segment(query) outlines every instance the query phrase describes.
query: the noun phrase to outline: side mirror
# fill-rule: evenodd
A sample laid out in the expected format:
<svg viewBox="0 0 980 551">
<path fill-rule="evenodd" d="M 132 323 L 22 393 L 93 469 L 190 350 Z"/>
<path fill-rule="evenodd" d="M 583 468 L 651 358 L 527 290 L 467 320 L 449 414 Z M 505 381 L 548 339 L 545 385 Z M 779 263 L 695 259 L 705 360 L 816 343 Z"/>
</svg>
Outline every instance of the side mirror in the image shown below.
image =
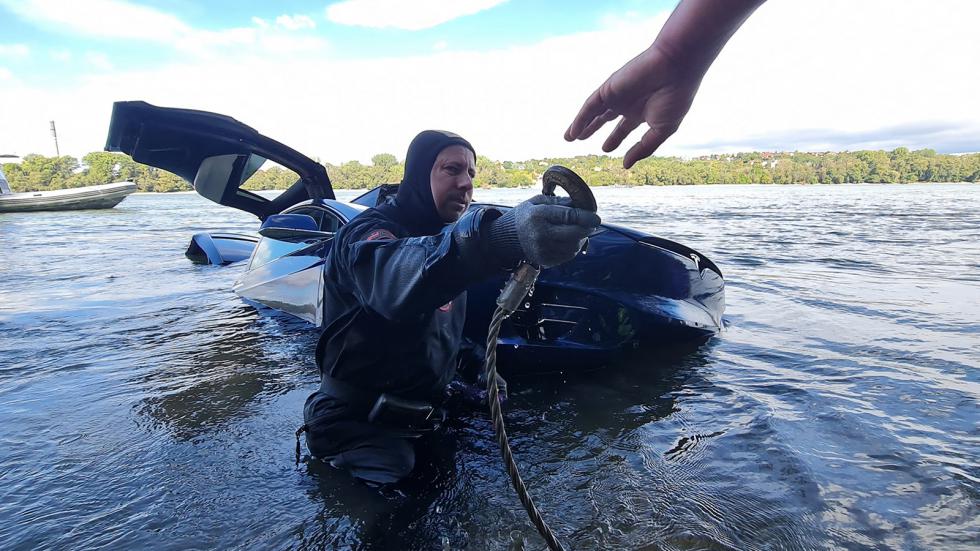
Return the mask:
<svg viewBox="0 0 980 551">
<path fill-rule="evenodd" d="M 297 214 L 281 214 L 270 216 L 264 221 L 258 232 L 261 236 L 284 241 L 296 241 L 314 239 L 321 239 L 333 237 L 334 233 L 319 231 L 315 219 L 309 215 Z"/>
</svg>

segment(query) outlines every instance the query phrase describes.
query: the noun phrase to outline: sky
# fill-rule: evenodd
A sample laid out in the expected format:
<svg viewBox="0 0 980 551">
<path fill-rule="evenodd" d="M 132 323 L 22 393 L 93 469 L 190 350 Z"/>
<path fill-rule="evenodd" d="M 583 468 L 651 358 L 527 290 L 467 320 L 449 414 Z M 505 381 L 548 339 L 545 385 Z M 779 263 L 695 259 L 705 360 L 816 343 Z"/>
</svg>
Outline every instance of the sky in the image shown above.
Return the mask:
<svg viewBox="0 0 980 551">
<path fill-rule="evenodd" d="M 566 143 L 561 136 L 585 99 L 609 74 L 651 44 L 676 2 L 669 0 L 367 0 L 262 2 L 250 0 L 196 2 L 189 0 L 0 0 L 0 154 L 55 154 L 48 121 L 56 120 L 61 153 L 78 156 L 103 149 L 113 101 L 142 100 L 162 106 L 198 109 L 229 115 L 313 158 L 336 163 L 352 160 L 368 162 L 375 153 L 393 153 L 401 160 L 413 135 L 425 128 L 449 129 L 470 139 L 479 154 L 501 161 L 602 153 L 601 144 L 611 125 L 586 142 Z M 769 0 L 745 23 L 712 66 L 682 127 L 656 154 L 686 156 L 745 151 L 836 151 L 862 149 L 931 148 L 944 153 L 980 152 L 980 31 L 980 2 L 969 0 Z M 613 155 L 622 156 L 642 132 L 638 130 Z"/>
</svg>

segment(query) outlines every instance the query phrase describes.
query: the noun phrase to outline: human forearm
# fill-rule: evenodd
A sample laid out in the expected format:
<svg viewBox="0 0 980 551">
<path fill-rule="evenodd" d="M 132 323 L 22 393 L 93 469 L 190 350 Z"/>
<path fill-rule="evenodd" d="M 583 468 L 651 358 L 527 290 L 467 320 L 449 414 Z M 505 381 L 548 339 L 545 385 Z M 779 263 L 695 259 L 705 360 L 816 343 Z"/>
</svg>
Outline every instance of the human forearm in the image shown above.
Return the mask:
<svg viewBox="0 0 980 551">
<path fill-rule="evenodd" d="M 650 47 L 671 60 L 679 71 L 691 77 L 700 78 L 708 69 L 728 41 L 748 18 L 765 0 L 682 0 L 675 9 Z"/>
</svg>

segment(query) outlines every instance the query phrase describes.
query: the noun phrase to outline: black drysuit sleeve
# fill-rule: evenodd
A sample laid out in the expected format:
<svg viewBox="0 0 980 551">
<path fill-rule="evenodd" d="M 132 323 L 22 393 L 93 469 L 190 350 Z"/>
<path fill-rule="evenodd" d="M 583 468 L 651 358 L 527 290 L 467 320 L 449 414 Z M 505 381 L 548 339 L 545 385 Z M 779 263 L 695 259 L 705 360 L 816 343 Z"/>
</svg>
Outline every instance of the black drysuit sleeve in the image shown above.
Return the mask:
<svg viewBox="0 0 980 551">
<path fill-rule="evenodd" d="M 481 224 L 501 215 L 494 209 L 478 209 L 467 214 L 457 222 L 446 226 L 438 235 L 430 236 L 396 238 L 401 229 L 394 223 L 377 217 L 369 223 L 353 227 L 334 248 L 336 267 L 342 275 L 343 283 L 363 306 L 369 308 L 386 319 L 396 322 L 410 322 L 421 318 L 460 295 L 472 283 L 501 272 L 486 249 L 480 234 Z"/>
</svg>

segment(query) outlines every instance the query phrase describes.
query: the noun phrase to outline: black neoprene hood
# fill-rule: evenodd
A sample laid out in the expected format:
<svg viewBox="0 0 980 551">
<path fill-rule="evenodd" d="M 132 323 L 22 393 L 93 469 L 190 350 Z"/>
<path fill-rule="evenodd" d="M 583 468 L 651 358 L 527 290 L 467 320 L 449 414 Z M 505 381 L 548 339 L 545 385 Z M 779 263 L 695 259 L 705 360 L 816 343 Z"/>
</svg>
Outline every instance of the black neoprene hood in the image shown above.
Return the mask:
<svg viewBox="0 0 980 551">
<path fill-rule="evenodd" d="M 467 140 L 452 132 L 435 130 L 425 130 L 418 134 L 410 144 L 406 156 L 404 177 L 398 188 L 395 209 L 383 209 L 398 217 L 399 221 L 415 235 L 431 235 L 438 233 L 445 224 L 439 215 L 432 196 L 430 176 L 433 165 L 439 153 L 449 146 L 460 145 L 470 150 L 476 156 L 474 148 Z"/>
</svg>

